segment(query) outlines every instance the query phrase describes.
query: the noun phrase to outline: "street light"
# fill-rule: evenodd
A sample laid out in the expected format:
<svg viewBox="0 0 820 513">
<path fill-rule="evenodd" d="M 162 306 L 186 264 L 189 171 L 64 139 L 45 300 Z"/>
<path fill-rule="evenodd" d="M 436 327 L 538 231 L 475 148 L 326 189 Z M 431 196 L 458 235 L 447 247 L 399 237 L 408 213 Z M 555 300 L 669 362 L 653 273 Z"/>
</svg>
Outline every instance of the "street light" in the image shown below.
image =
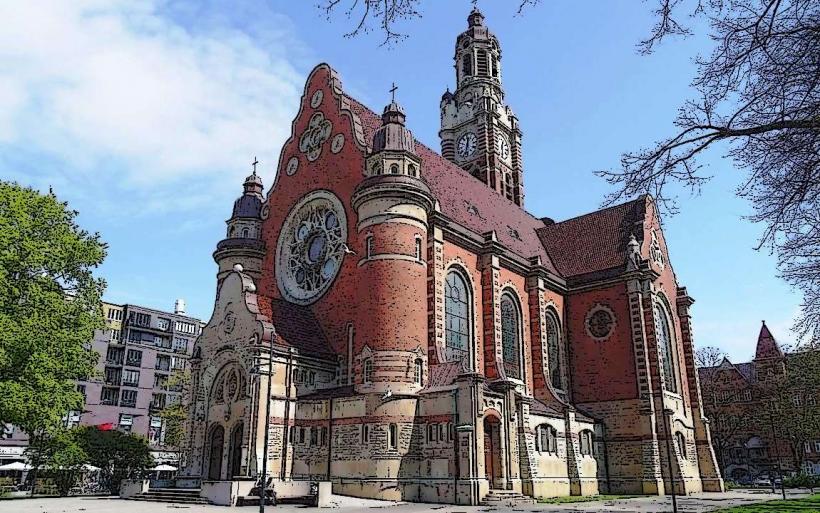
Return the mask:
<svg viewBox="0 0 820 513">
<path fill-rule="evenodd" d="M 273 361 L 273 346 L 271 340 L 271 345 L 269 349 L 267 367 L 267 388 L 264 427 L 265 425 L 263 450 L 262 473 L 259 490 L 259 495 L 260 499 L 259 508 L 260 513 L 264 513 L 264 508 L 267 496 L 266 492 L 267 484 L 267 467 L 269 440 L 269 429 L 270 405 L 272 389 Z M 262 376 L 261 364 L 257 364 L 258 375 Z M 259 356 L 257 362 L 261 360 Z"/>
<path fill-rule="evenodd" d="M 663 412 L 664 424 L 666 432 L 667 438 L 666 442 L 667 462 L 669 477 L 671 485 L 671 489 L 673 513 L 678 513 L 674 478 L 671 455 L 671 441 L 672 435 L 668 418 L 675 413 L 671 408 L 664 407 Z"/>
</svg>

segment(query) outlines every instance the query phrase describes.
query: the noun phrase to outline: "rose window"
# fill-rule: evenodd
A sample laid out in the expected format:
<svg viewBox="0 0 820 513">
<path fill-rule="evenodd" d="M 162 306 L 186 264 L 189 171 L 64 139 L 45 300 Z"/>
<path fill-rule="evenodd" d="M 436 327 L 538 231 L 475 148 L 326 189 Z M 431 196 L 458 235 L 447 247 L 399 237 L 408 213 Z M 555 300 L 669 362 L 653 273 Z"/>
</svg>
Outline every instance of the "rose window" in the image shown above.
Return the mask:
<svg viewBox="0 0 820 513">
<path fill-rule="evenodd" d="M 586 321 L 587 330 L 590 336 L 595 339 L 602 340 L 609 337 L 613 329 L 615 322 L 614 316 L 611 310 L 599 304 L 589 312 Z"/>
<path fill-rule="evenodd" d="M 344 209 L 339 199 L 329 191 L 319 191 L 305 197 L 291 211 L 281 231 L 277 248 L 277 280 L 280 290 L 287 300 L 300 304 L 308 304 L 318 299 L 329 287 L 338 272 L 343 258 L 347 231 Z"/>
</svg>

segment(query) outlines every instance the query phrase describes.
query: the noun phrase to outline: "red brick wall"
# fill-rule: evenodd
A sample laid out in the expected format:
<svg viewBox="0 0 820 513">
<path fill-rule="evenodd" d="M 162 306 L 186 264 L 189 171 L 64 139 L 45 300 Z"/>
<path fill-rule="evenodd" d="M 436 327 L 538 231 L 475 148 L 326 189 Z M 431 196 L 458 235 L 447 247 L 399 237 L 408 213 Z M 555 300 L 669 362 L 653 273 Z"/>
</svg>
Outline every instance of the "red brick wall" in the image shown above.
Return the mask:
<svg viewBox="0 0 820 513">
<path fill-rule="evenodd" d="M 571 295 L 567 299 L 567 328 L 570 344 L 570 363 L 574 401 L 578 403 L 636 398 L 638 393 L 634 358 L 632 346 L 630 321 L 626 284 L 617 284 L 609 287 Z M 585 324 L 586 314 L 598 303 L 604 304 L 614 312 L 616 323 L 612 334 L 605 341 L 597 341 L 588 336 Z"/>
</svg>

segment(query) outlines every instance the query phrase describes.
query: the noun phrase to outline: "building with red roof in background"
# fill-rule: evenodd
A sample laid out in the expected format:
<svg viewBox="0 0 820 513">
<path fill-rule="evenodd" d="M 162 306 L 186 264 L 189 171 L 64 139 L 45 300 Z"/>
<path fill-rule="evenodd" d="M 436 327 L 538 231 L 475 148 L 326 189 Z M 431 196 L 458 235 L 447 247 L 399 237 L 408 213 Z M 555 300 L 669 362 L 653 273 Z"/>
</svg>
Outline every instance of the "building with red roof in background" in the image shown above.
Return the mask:
<svg viewBox="0 0 820 513">
<path fill-rule="evenodd" d="M 456 88 L 441 97 L 441 153 L 413 139 L 403 107 L 393 98 L 379 115 L 346 93 L 335 70 L 323 63 L 309 74 L 289 140 L 283 146 L 274 183 L 266 195 L 256 170 L 248 177 L 214 256 L 219 268 L 214 314 L 197 342 L 192 360 L 191 410 L 180 487 L 235 480 L 239 496 L 265 468 L 278 481 L 329 480 L 335 493 L 375 498 L 466 504 L 527 501 L 547 496 L 634 493 L 687 493 L 723 490 L 702 408 L 693 354 L 689 296 L 673 271 L 655 203 L 650 196 L 560 222 L 526 211 L 521 126 L 503 96 L 500 43 L 475 9 L 455 44 Z M 272 392 L 267 406 L 267 361 L 273 352 Z M 271 438 L 267 455 L 262 446 L 266 429 Z"/>
</svg>

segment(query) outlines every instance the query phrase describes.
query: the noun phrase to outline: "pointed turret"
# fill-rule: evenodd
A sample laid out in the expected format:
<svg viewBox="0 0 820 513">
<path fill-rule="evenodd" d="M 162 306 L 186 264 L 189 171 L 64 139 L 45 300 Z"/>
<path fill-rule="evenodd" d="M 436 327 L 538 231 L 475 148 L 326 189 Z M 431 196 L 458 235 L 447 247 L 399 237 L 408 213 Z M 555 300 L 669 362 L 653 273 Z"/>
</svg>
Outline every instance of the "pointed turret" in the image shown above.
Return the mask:
<svg viewBox="0 0 820 513">
<path fill-rule="evenodd" d="M 784 355 L 779 345 L 766 325 L 764 320 L 759 334 L 756 349 L 755 359 L 778 358 L 782 358 Z"/>
<path fill-rule="evenodd" d="M 253 173 L 244 179 L 243 186 L 243 193 L 234 203 L 231 217 L 226 221 L 227 227 L 226 238 L 219 242 L 213 256 L 219 266 L 218 281 L 222 280 L 236 264 L 241 265 L 245 272 L 255 279 L 259 277 L 265 245 L 261 238 L 262 215 L 264 200 L 262 179 L 256 174 L 256 166 L 259 162 L 254 158 Z"/>
</svg>

